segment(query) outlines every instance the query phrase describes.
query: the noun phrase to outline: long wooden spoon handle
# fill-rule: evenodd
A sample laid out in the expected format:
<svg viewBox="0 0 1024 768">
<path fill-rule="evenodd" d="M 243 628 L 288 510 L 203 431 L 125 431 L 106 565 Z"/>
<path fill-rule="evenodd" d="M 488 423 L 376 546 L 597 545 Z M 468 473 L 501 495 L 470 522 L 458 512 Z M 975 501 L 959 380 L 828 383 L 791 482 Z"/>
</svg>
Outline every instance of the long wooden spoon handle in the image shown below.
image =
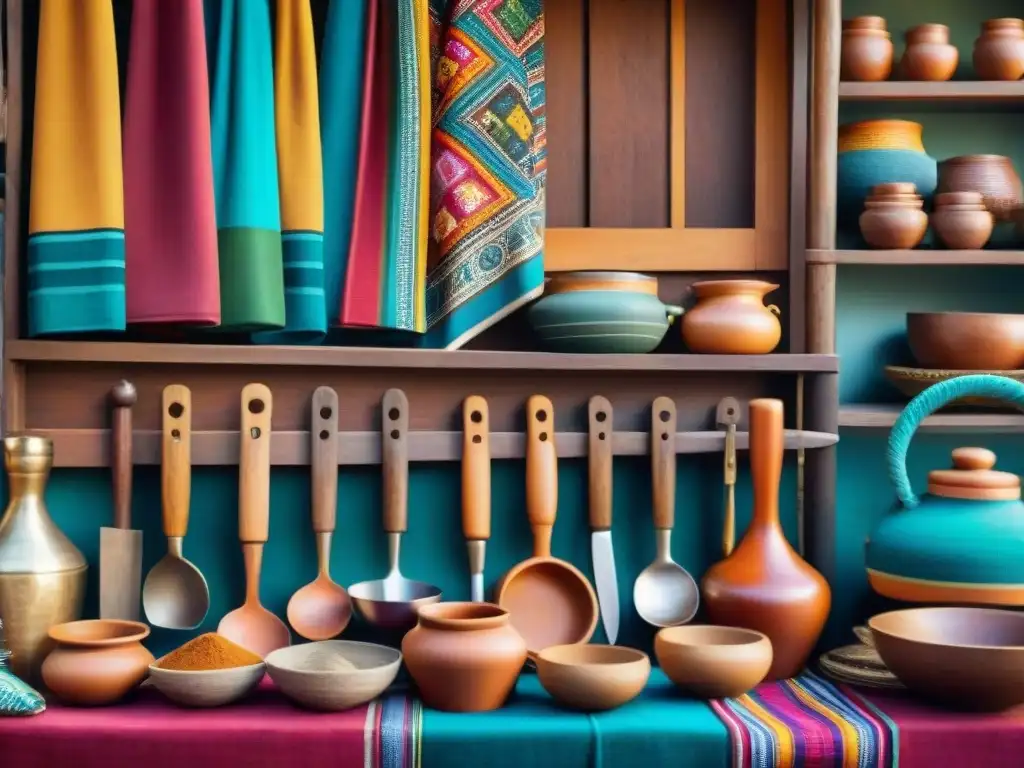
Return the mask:
<svg viewBox="0 0 1024 768">
<path fill-rule="evenodd" d="M 185 385 L 172 384 L 165 387 L 162 394 L 162 440 L 161 485 L 164 535 L 169 538 L 183 538 L 187 531 L 190 507 L 191 471 L 191 392 Z"/>
<path fill-rule="evenodd" d="M 491 531 L 491 474 L 489 440 L 489 415 L 487 402 L 483 397 L 474 395 L 466 398 L 463 405 L 462 507 L 462 521 L 464 536 L 467 540 L 489 540 Z"/>
<path fill-rule="evenodd" d="M 112 388 L 111 395 L 112 411 L 112 459 L 114 510 L 114 528 L 127 530 L 131 528 L 131 503 L 133 462 L 132 457 L 132 408 L 137 401 L 136 389 L 129 381 L 122 380 Z"/>
<path fill-rule="evenodd" d="M 675 402 L 669 397 L 657 397 L 652 404 L 651 423 L 651 441 L 654 527 L 658 529 L 672 529 L 674 525 L 674 515 L 676 480 L 676 457 L 674 441 L 676 430 L 677 416 Z"/>
<path fill-rule="evenodd" d="M 313 395 L 311 410 L 311 465 L 312 487 L 312 523 L 314 532 L 334 532 L 336 525 L 338 481 L 338 394 L 330 387 L 323 386 L 316 389 Z"/>
<path fill-rule="evenodd" d="M 239 481 L 239 536 L 243 543 L 265 543 L 269 536 L 270 464 L 270 447 L 272 412 L 272 395 L 268 387 L 262 384 L 252 383 L 243 388 L 241 400 L 241 439 Z"/>
<path fill-rule="evenodd" d="M 408 498 L 408 454 L 407 437 L 409 418 L 409 405 L 405 393 L 398 389 L 388 389 L 382 398 L 382 437 L 383 513 L 384 530 L 389 533 L 403 533 L 407 530 Z"/>
<path fill-rule="evenodd" d="M 589 436 L 588 472 L 589 504 L 589 520 L 591 529 L 595 531 L 610 530 L 612 525 L 612 449 L 613 413 L 611 403 L 603 396 L 595 396 L 590 399 L 588 406 Z"/>
<path fill-rule="evenodd" d="M 544 396 L 534 395 L 527 400 L 526 476 L 526 500 L 528 517 L 533 532 L 535 557 L 550 557 L 552 532 L 556 520 L 558 488 L 554 414 L 551 401 Z"/>
<path fill-rule="evenodd" d="M 784 450 L 784 437 L 783 426 L 784 408 L 781 399 L 754 399 L 749 403 L 750 457 L 753 492 L 754 514 L 763 520 L 768 515 L 777 515 L 778 501 Z"/>
</svg>

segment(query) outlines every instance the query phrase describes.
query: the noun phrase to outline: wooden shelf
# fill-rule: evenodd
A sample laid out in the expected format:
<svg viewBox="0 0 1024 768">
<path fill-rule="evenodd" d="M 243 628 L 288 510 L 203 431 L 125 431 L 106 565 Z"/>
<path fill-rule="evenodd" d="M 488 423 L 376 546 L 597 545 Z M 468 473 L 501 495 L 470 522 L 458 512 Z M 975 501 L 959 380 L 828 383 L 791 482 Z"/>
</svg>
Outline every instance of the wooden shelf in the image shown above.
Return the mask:
<svg viewBox="0 0 1024 768">
<path fill-rule="evenodd" d="M 953 411 L 930 416 L 924 420 L 921 429 L 936 432 L 970 432 L 1013 433 L 1024 432 L 1024 414 L 1016 413 L 984 412 L 959 412 Z M 864 429 L 891 429 L 902 409 L 902 405 L 873 405 L 858 404 L 841 406 L 839 410 L 839 428 Z"/>
<path fill-rule="evenodd" d="M 110 431 L 101 429 L 57 429 L 31 431 L 54 440 L 54 467 L 108 467 L 110 455 Z M 214 466 L 237 465 L 239 454 L 239 433 L 234 431 L 203 431 L 191 433 L 191 457 L 193 465 Z M 461 461 L 463 433 L 456 431 L 411 431 L 409 435 L 409 460 L 413 462 Z M 342 432 L 337 435 L 339 465 L 375 465 L 381 462 L 380 436 L 379 432 Z M 309 464 L 310 435 L 308 431 L 281 431 L 273 433 L 271 443 L 271 463 L 276 466 L 301 466 Z M 724 451 L 724 431 L 677 432 L 675 444 L 677 454 L 720 453 Z M 133 434 L 133 462 L 137 465 L 160 465 L 161 432 L 153 430 L 136 430 Z M 525 455 L 525 435 L 520 432 L 493 432 L 490 436 L 491 459 L 522 459 Z M 825 448 L 838 443 L 838 435 L 811 431 L 785 430 L 785 445 L 788 450 Z M 612 434 L 613 454 L 620 456 L 643 456 L 649 453 L 650 437 L 648 432 L 623 432 Z M 588 434 L 581 432 L 556 433 L 556 447 L 559 458 L 580 458 L 588 455 Z M 737 449 L 746 450 L 749 444 L 749 432 L 736 432 Z"/>
<path fill-rule="evenodd" d="M 1008 104 L 1019 103 L 1024 107 L 1024 81 L 957 81 L 935 82 L 899 81 L 878 82 L 840 82 L 839 87 L 839 98 L 840 102 L 869 101 L 991 103 Z"/>
<path fill-rule="evenodd" d="M 249 365 L 253 366 L 408 369 L 551 371 L 743 372 L 814 373 L 838 373 L 838 356 L 821 354 L 720 355 L 672 354 L 560 354 L 540 352 L 474 351 L 439 351 L 381 348 L 265 346 L 81 342 L 14 340 L 7 343 L 5 354 L 6 360 L 24 363 L 119 363 L 167 365 Z"/>
<path fill-rule="evenodd" d="M 1024 265 L 1024 251 L 1014 250 L 934 250 L 926 249 L 904 250 L 820 250 L 808 249 L 807 254 L 807 264 L 819 264 L 901 266 L 1014 265 Z"/>
</svg>

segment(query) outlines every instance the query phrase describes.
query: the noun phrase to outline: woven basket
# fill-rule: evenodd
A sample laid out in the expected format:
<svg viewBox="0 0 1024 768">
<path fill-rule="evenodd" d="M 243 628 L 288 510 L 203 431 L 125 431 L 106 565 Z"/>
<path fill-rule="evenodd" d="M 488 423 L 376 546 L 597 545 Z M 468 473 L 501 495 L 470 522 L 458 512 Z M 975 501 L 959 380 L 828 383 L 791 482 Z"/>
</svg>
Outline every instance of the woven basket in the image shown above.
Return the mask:
<svg viewBox="0 0 1024 768">
<path fill-rule="evenodd" d="M 866 120 L 841 126 L 838 135 L 838 153 L 855 151 L 884 149 L 903 150 L 925 153 L 922 138 L 923 128 L 921 124 L 912 121 L 900 120 Z"/>
</svg>

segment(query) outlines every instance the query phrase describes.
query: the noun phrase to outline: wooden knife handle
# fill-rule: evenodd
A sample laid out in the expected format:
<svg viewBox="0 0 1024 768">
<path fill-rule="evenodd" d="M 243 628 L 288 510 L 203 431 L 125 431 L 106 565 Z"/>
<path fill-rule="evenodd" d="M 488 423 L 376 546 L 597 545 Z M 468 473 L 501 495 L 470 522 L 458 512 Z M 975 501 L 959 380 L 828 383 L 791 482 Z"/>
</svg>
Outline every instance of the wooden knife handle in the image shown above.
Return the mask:
<svg viewBox="0 0 1024 768">
<path fill-rule="evenodd" d="M 269 539 L 270 472 L 270 448 L 272 413 L 272 395 L 270 389 L 263 384 L 253 383 L 243 387 L 241 399 L 241 439 L 239 481 L 239 536 L 242 543 L 264 543 Z"/>
<path fill-rule="evenodd" d="M 314 532 L 334 532 L 336 525 L 338 481 L 338 396 L 334 388 L 323 386 L 316 389 L 312 397 L 311 416 L 311 466 L 312 488 L 312 523 Z"/>
<path fill-rule="evenodd" d="M 677 417 L 675 402 L 671 398 L 659 397 L 654 400 L 652 407 L 651 441 L 654 527 L 658 529 L 672 529 L 674 525 L 674 513 L 676 482 L 676 457 L 674 441 L 676 431 Z"/>
<path fill-rule="evenodd" d="M 186 535 L 190 508 L 191 470 L 191 453 L 190 448 L 192 399 L 190 391 L 185 385 L 173 384 L 165 387 L 162 394 L 162 440 L 161 485 L 164 535 L 169 538 L 182 538 Z"/>
<path fill-rule="evenodd" d="M 589 433 L 588 476 L 589 498 L 589 520 L 592 531 L 610 530 L 612 523 L 612 474 L 613 448 L 612 444 L 613 424 L 613 413 L 611 403 L 603 396 L 595 396 L 590 399 L 588 406 Z"/>
<path fill-rule="evenodd" d="M 403 533 L 407 530 L 408 498 L 408 441 L 409 405 L 405 393 L 398 389 L 388 389 L 382 398 L 382 437 L 383 513 L 383 527 L 387 533 Z"/>
<path fill-rule="evenodd" d="M 528 518 L 533 532 L 535 557 L 550 557 L 552 531 L 556 520 L 558 484 L 557 477 L 557 456 L 555 444 L 555 428 L 553 406 L 548 398 L 534 394 L 527 402 L 526 477 L 526 501 Z"/>
<path fill-rule="evenodd" d="M 112 452 L 111 463 L 113 475 L 114 527 L 126 530 L 131 528 L 131 503 L 133 463 L 132 456 L 132 408 L 137 401 L 137 393 L 134 385 L 123 379 L 111 389 L 112 414 Z"/>
<path fill-rule="evenodd" d="M 489 440 L 489 415 L 487 402 L 483 397 L 474 395 L 466 398 L 463 405 L 462 505 L 462 520 L 464 536 L 467 540 L 489 540 L 491 531 L 491 474 Z"/>
</svg>

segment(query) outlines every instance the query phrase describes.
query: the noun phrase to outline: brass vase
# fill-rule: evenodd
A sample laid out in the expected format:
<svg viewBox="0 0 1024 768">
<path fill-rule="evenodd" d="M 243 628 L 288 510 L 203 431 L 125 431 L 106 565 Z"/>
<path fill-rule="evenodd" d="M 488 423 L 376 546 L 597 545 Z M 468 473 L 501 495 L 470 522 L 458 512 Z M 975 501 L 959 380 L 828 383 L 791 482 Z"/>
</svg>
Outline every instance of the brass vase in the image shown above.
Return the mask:
<svg viewBox="0 0 1024 768">
<path fill-rule="evenodd" d="M 51 626 L 79 619 L 81 614 L 87 566 L 84 556 L 55 524 L 46 509 L 44 494 L 53 459 L 53 444 L 49 439 L 35 436 L 13 436 L 4 439 L 4 461 L 8 476 L 10 500 L 0 524 L 0 615 L 4 622 L 5 637 L 11 653 L 10 665 L 13 672 L 31 685 L 37 682 L 41 665 L 51 648 L 48 631 Z"/>
</svg>

